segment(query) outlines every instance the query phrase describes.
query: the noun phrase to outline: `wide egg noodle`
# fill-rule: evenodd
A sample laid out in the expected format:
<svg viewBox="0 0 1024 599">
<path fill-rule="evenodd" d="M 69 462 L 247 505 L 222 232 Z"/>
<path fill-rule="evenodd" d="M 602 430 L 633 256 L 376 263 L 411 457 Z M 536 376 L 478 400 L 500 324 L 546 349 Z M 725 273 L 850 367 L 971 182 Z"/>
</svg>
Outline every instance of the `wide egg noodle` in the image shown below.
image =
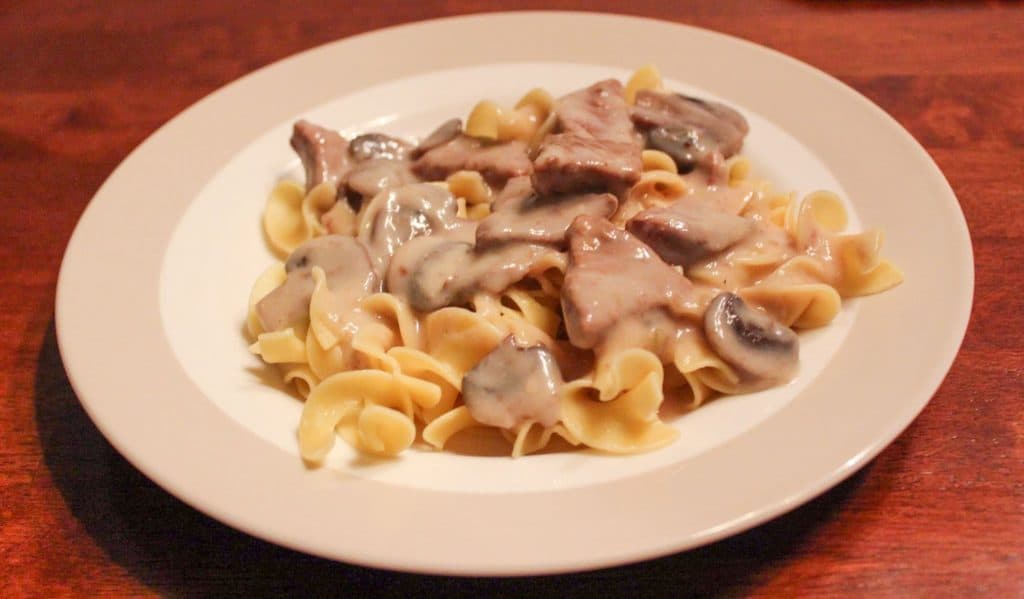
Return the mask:
<svg viewBox="0 0 1024 599">
<path fill-rule="evenodd" d="M 506 335 L 512 334 L 521 343 L 529 345 L 542 345 L 553 348 L 555 342 L 553 336 L 557 331 L 561 319 L 551 309 L 541 304 L 521 291 L 510 288 L 498 298 L 485 294 L 477 294 L 473 301 L 475 312 L 490 322 Z M 511 297 L 517 298 L 520 303 L 514 303 Z M 515 307 L 509 307 L 508 303 Z"/>
<path fill-rule="evenodd" d="M 379 320 L 388 324 L 396 332 L 400 346 L 419 348 L 422 344 L 420 328 L 420 322 L 406 303 L 393 294 L 387 293 L 377 293 L 364 297 L 361 301 L 360 306 L 363 311 L 371 314 Z"/>
<path fill-rule="evenodd" d="M 656 169 L 642 172 L 640 180 L 629 189 L 615 214 L 610 218 L 613 223 L 622 226 L 631 218 L 645 209 L 667 206 L 680 199 L 688 193 L 688 185 L 683 177 L 674 172 Z"/>
<path fill-rule="evenodd" d="M 689 390 L 691 399 L 689 407 L 693 409 L 698 407 L 713 396 L 715 391 L 721 391 L 725 388 L 733 388 L 741 381 L 732 368 L 714 353 L 709 346 L 705 337 L 700 330 L 689 328 L 689 334 L 680 336 L 671 349 L 671 363 L 675 372 L 681 375 Z"/>
<path fill-rule="evenodd" d="M 641 153 L 642 172 L 662 171 L 671 173 L 678 174 L 678 168 L 673 158 L 664 152 L 659 150 L 645 149 Z"/>
<path fill-rule="evenodd" d="M 775 285 L 769 283 L 739 289 L 739 295 L 748 303 L 762 308 L 780 322 L 793 328 L 804 329 L 821 327 L 833 321 L 841 308 L 841 296 L 832 286 L 821 283 L 809 283 L 793 285 Z"/>
<path fill-rule="evenodd" d="M 520 287 L 514 286 L 502 293 L 502 304 L 506 306 L 510 304 L 515 308 L 510 310 L 534 327 L 542 331 L 549 336 L 554 337 L 559 329 L 562 319 L 557 308 L 558 304 L 556 296 L 554 303 L 541 301 L 536 292 L 532 293 Z"/>
<path fill-rule="evenodd" d="M 396 346 L 388 351 L 388 355 L 398 364 L 399 370 L 403 373 L 437 385 L 441 393 L 437 404 L 417 410 L 416 415 L 418 419 L 428 425 L 453 409 L 459 397 L 461 384 L 461 379 L 452 367 L 424 352 L 410 347 Z"/>
<path fill-rule="evenodd" d="M 463 308 L 447 307 L 431 313 L 425 318 L 424 331 L 427 353 L 450 366 L 460 379 L 499 344 L 504 336 L 501 330 L 475 312 Z"/>
<path fill-rule="evenodd" d="M 424 334 L 427 354 L 432 360 L 422 359 L 417 364 L 461 391 L 462 381 L 466 373 L 496 347 L 505 336 L 505 332 L 485 317 L 473 311 L 462 308 L 448 307 L 429 314 L 424 321 Z M 451 436 L 466 428 L 477 425 L 464 406 L 459 406 L 445 413 L 430 413 L 431 420 L 424 429 L 423 438 L 439 450 Z M 404 361 L 408 362 L 413 356 L 405 356 Z"/>
<path fill-rule="evenodd" d="M 301 205 L 303 220 L 310 238 L 323 235 L 328 232 L 322 222 L 322 217 L 338 203 L 338 191 L 336 185 L 330 182 L 324 182 L 312 189 L 304 198 Z M 348 208 L 347 212 L 349 220 L 345 222 L 338 211 L 334 210 L 334 232 L 350 234 L 354 233 L 354 216 L 347 202 L 343 200 L 342 204 Z"/>
<path fill-rule="evenodd" d="M 629 349 L 611 358 L 606 376 L 599 375 L 592 381 L 584 378 L 570 382 L 563 388 L 560 399 L 563 423 L 568 432 L 583 445 L 612 453 L 634 453 L 652 450 L 669 444 L 678 437 L 678 430 L 661 422 L 657 414 L 664 397 L 662 386 L 663 372 L 660 360 L 653 353 L 638 349 Z"/>
<path fill-rule="evenodd" d="M 319 383 L 320 379 L 311 370 L 307 365 L 293 364 L 284 364 L 280 366 L 282 373 L 282 380 L 287 384 L 293 385 L 296 390 L 303 399 L 307 398 L 312 390 Z"/>
<path fill-rule="evenodd" d="M 298 431 L 300 452 L 304 460 L 315 463 L 322 461 L 333 445 L 336 431 L 357 450 L 378 455 L 393 456 L 410 446 L 415 437 L 414 406 L 426 407 L 436 404 L 440 397 L 440 390 L 436 385 L 405 375 L 374 370 L 356 370 L 335 374 L 323 380 L 311 392 L 304 405 Z"/>
<path fill-rule="evenodd" d="M 752 170 L 752 165 L 749 159 L 742 155 L 738 154 L 730 158 L 726 162 L 726 168 L 728 175 L 727 179 L 729 185 L 734 187 L 748 183 Z"/>
<path fill-rule="evenodd" d="M 422 435 L 424 440 L 436 449 L 441 450 L 450 438 L 462 431 L 474 427 L 481 426 L 472 416 L 466 406 L 462 405 L 441 414 L 424 427 Z"/>
<path fill-rule="evenodd" d="M 351 344 L 335 343 L 326 348 L 319 342 L 314 334 L 310 333 L 306 337 L 306 350 L 307 362 L 312 373 L 321 380 L 334 374 L 355 368 L 356 360 Z"/>
<path fill-rule="evenodd" d="M 512 445 L 511 457 L 519 457 L 540 451 L 546 448 L 555 437 L 560 437 L 571 445 L 575 446 L 580 444 L 579 439 L 574 435 L 562 424 L 557 424 L 551 427 L 546 427 L 537 422 L 530 420 L 522 424 L 513 431 L 502 430 L 502 433 Z"/>
<path fill-rule="evenodd" d="M 251 352 L 259 356 L 266 362 L 271 364 L 290 363 L 307 363 L 305 338 L 293 328 L 290 327 L 279 331 L 265 332 L 258 335 L 257 340 L 249 348 Z"/>
<path fill-rule="evenodd" d="M 302 187 L 292 181 L 283 181 L 274 187 L 267 200 L 263 217 L 263 226 L 268 242 L 278 255 L 283 257 L 290 253 L 299 245 L 311 237 L 302 212 L 302 205 L 305 195 Z"/>
<path fill-rule="evenodd" d="M 476 171 L 460 170 L 448 176 L 445 181 L 449 191 L 457 198 L 464 198 L 467 204 L 471 206 L 482 204 L 490 204 L 494 198 L 493 192 L 480 173 Z"/>
<path fill-rule="evenodd" d="M 654 90 L 658 91 L 664 88 L 662 76 L 656 66 L 652 65 L 647 65 L 638 69 L 630 78 L 627 82 L 625 88 L 625 99 L 627 104 L 631 105 L 635 104 L 637 92 L 644 90 Z"/>
<path fill-rule="evenodd" d="M 837 289 L 843 297 L 863 296 L 877 293 L 890 289 L 903 281 L 904 277 L 902 271 L 888 260 L 880 257 L 883 235 L 881 231 L 870 231 L 865 233 L 841 236 L 837 241 L 836 253 L 840 264 L 840 279 L 837 283 Z"/>
<path fill-rule="evenodd" d="M 511 110 L 491 100 L 484 100 L 476 104 L 466 119 L 465 133 L 473 137 L 494 140 L 501 142 L 515 140 L 534 143 L 541 132 L 545 132 L 553 116 L 554 98 L 543 89 L 535 88 L 524 95 Z"/>
</svg>

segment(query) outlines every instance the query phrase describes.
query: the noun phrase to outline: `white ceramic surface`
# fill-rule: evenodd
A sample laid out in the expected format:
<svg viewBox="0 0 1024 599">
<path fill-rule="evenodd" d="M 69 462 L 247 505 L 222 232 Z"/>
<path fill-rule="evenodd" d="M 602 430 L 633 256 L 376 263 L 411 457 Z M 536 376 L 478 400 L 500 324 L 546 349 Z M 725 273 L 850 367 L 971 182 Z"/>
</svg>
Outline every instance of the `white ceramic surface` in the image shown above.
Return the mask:
<svg viewBox="0 0 1024 599">
<path fill-rule="evenodd" d="M 518 13 L 446 19 L 389 29 L 323 46 L 258 71 L 209 96 L 166 125 L 129 156 L 97 193 L 69 244 L 58 287 L 57 322 L 61 353 L 78 396 L 100 430 L 132 463 L 176 496 L 214 517 L 267 540 L 331 558 L 394 569 L 461 574 L 519 574 L 563 571 L 622 563 L 692 547 L 740 531 L 800 504 L 852 473 L 890 442 L 926 404 L 950 365 L 965 331 L 973 289 L 973 266 L 967 229 L 955 198 L 938 169 L 912 138 L 877 107 L 833 79 L 780 54 L 719 34 L 649 20 L 575 13 Z M 300 406 L 247 351 L 242 329 L 246 297 L 254 279 L 273 258 L 261 239 L 258 215 L 275 180 L 300 175 L 287 142 L 289 125 L 299 115 L 353 133 L 370 129 L 419 137 L 450 116 L 462 116 L 481 97 L 510 102 L 530 87 L 541 85 L 557 95 L 654 61 L 677 89 L 723 99 L 746 113 L 753 127 L 744 149 L 762 175 L 796 191 L 832 188 L 846 197 L 854 229 L 861 223 L 886 231 L 885 254 L 905 270 L 907 282 L 885 294 L 848 303 L 834 325 L 802 336 L 802 373 L 792 385 L 763 393 L 720 400 L 674 421 L 682 440 L 665 450 L 626 458 L 576 452 L 511 459 L 413 451 L 394 461 L 362 463 L 340 442 L 322 470 L 307 470 L 298 458 L 294 437 Z M 515 31 L 526 41 L 514 55 L 491 41 L 497 32 Z"/>
</svg>

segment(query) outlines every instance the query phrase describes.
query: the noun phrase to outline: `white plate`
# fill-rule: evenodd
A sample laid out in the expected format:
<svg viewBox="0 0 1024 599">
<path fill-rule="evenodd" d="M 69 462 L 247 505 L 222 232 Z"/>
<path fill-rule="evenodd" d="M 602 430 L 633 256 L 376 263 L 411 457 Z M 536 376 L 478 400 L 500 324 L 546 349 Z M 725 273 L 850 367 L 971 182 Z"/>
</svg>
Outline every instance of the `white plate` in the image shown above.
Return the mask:
<svg viewBox="0 0 1024 599">
<path fill-rule="evenodd" d="M 580 13 L 517 13 L 455 18 L 398 27 L 329 44 L 265 68 L 214 93 L 167 124 L 130 155 L 98 192 L 76 228 L 62 266 L 57 295 L 57 325 L 62 357 L 79 398 L 100 430 L 137 467 L 173 494 L 211 516 L 259 537 L 300 550 L 353 563 L 421 572 L 500 575 L 559 572 L 635 561 L 697 546 L 756 525 L 816 496 L 864 465 L 909 424 L 938 387 L 964 335 L 973 291 L 973 265 L 967 227 L 949 185 L 921 147 L 887 115 L 858 94 L 818 71 L 770 50 L 707 31 L 642 19 Z M 513 459 L 412 451 L 393 461 L 366 462 L 339 443 L 326 468 L 308 471 L 298 458 L 294 437 L 300 406 L 247 351 L 242 329 L 248 288 L 272 258 L 262 241 L 259 218 L 267 192 L 278 178 L 299 175 L 287 141 L 289 124 L 300 115 L 353 133 L 369 129 L 420 136 L 449 116 L 462 116 L 481 97 L 508 102 L 535 85 L 559 95 L 609 75 L 624 79 L 635 67 L 655 61 L 677 89 L 726 100 L 746 113 L 753 128 L 744 150 L 764 175 L 800 193 L 828 187 L 846 196 L 854 223 L 886 231 L 885 254 L 905 270 L 907 281 L 891 292 L 848 303 L 834 325 L 803 337 L 801 374 L 795 383 L 778 390 L 716 401 L 674 422 L 683 434 L 680 442 L 662 451 L 624 458 L 576 452 Z M 513 49 L 493 40 L 520 39 Z"/>
</svg>

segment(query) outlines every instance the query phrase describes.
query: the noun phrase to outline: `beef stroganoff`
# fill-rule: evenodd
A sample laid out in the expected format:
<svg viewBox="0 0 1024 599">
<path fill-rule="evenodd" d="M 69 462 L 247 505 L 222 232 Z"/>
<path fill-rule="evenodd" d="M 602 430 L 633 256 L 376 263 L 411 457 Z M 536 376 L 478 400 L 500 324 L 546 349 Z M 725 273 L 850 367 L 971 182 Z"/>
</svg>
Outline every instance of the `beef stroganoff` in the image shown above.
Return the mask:
<svg viewBox="0 0 1024 599">
<path fill-rule="evenodd" d="M 267 241 L 283 260 L 260 275 L 250 295 L 247 325 L 254 353 L 275 366 L 305 400 L 298 428 L 299 453 L 310 463 L 322 462 L 338 435 L 359 452 L 393 457 L 418 441 L 440 450 L 457 433 L 472 427 L 493 427 L 507 437 L 513 457 L 537 452 L 558 436 L 569 444 L 615 453 L 647 452 L 672 442 L 679 433 L 658 416 L 665 401 L 695 408 L 717 395 L 753 392 L 788 383 L 799 372 L 799 330 L 825 326 L 838 314 L 843 298 L 877 293 L 899 284 L 903 274 L 880 255 L 881 232 L 845 233 L 847 214 L 838 196 L 825 190 L 799 198 L 750 177 L 750 164 L 739 153 L 749 129 L 745 116 L 727 105 L 669 91 L 654 67 L 644 67 L 625 84 L 609 79 L 556 98 L 544 90 L 532 90 L 511 108 L 483 100 L 465 118 L 445 122 L 417 144 L 371 131 L 348 140 L 336 131 L 300 119 L 290 140 L 305 169 L 304 185 L 283 181 L 272 190 L 262 219 Z"/>
</svg>

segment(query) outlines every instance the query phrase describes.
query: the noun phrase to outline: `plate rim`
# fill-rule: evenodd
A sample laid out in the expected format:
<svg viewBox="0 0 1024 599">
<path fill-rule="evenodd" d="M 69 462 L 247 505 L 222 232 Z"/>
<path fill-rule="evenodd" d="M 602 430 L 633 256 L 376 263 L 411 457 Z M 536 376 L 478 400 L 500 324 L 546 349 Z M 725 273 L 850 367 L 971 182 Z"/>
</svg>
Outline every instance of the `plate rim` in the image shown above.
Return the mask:
<svg viewBox="0 0 1024 599">
<path fill-rule="evenodd" d="M 627 15 L 557 11 L 518 11 L 457 16 L 392 26 L 335 41 L 289 56 L 248 74 L 207 95 L 162 126 L 126 157 L 106 180 L 85 209 L 69 241 L 58 278 L 55 311 L 58 344 L 68 377 L 81 404 L 99 430 L 127 460 L 166 490 L 202 512 L 250 534 L 304 552 L 364 565 L 429 573 L 469 575 L 505 575 L 551 573 L 608 566 L 641 560 L 708 543 L 760 524 L 818 496 L 865 465 L 900 434 L 927 405 L 955 360 L 969 321 L 974 289 L 973 255 L 966 220 L 951 187 L 924 148 L 888 114 L 846 84 L 794 58 L 746 40 L 692 26 Z M 547 560 L 521 560 L 515 564 L 486 562 L 498 556 L 483 550 L 481 561 L 471 564 L 452 564 L 444 560 L 382 559 L 380 555 L 367 556 L 355 551 L 311 546 L 292 535 L 276 533 L 253 523 L 250 519 L 203 499 L 202 494 L 181 481 L 181 468 L 171 473 L 162 470 L 153 453 L 139 451 L 120 427 L 124 419 L 111 417 L 111 405 L 96 398 L 103 393 L 93 374 L 85 369 L 87 345 L 79 311 L 74 305 L 82 290 L 84 257 L 82 244 L 88 241 L 104 203 L 141 163 L 140 157 L 158 148 L 168 135 L 194 121 L 216 104 L 245 89 L 323 55 L 387 37 L 414 35 L 432 27 L 465 30 L 490 23 L 535 19 L 547 20 L 571 19 L 577 23 L 587 21 L 590 27 L 615 29 L 617 23 L 628 23 L 630 28 L 665 28 L 738 46 L 786 63 L 822 80 L 858 102 L 915 151 L 916 157 L 945 194 L 959 220 L 951 227 L 966 253 L 960 256 L 971 267 L 964 273 L 969 293 L 959 295 L 957 319 L 944 353 L 919 395 L 867 445 L 837 468 L 830 469 L 799 492 L 786 494 L 763 509 L 745 512 L 681 543 L 678 538 L 666 539 L 629 550 Z M 291 480 L 315 480 L 314 487 L 329 479 L 324 473 L 306 473 L 296 464 L 285 467 Z M 377 489 L 377 484 L 343 482 L 331 489 L 328 482 L 329 494 L 340 488 L 356 496 L 355 486 Z M 230 459 L 231 452 L 223 448 L 214 457 Z M 253 485 L 258 479 L 248 475 L 239 479 Z M 262 130 L 274 125 L 276 121 L 260 124 Z M 622 480 L 597 487 L 622 485 Z M 758 425 L 766 428 L 774 417 Z M 149 328 L 154 324 L 148 319 L 142 319 Z M 253 137 L 234 145 L 241 147 Z M 181 214 L 190 203 L 183 202 Z M 95 327 L 83 327 L 94 334 Z M 193 459 L 187 466 L 198 466 Z"/>
</svg>

